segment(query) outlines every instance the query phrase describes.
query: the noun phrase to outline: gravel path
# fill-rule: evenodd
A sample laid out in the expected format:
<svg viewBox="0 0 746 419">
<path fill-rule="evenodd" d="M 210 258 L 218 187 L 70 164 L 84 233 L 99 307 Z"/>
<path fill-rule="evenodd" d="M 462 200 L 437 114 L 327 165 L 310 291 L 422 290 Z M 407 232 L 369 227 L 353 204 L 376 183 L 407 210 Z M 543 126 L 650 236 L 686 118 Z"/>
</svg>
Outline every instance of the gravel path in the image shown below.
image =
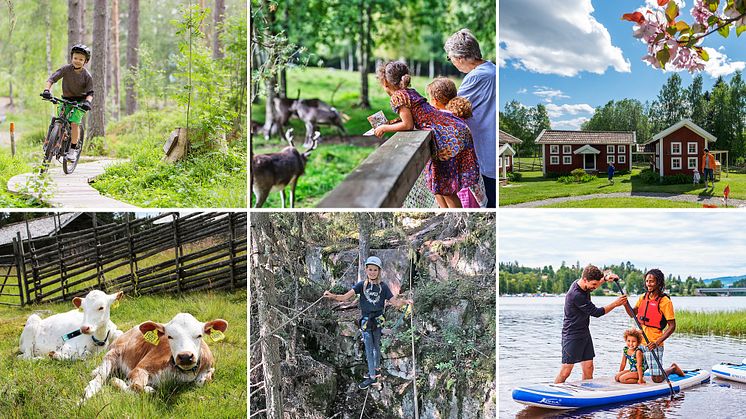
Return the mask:
<svg viewBox="0 0 746 419">
<path fill-rule="evenodd" d="M 500 206 L 504 208 L 531 208 L 566 202 L 581 201 L 598 198 L 650 198 L 665 199 L 673 201 L 690 202 L 692 203 L 716 205 L 719 207 L 723 205 L 722 196 L 698 195 L 682 194 L 647 192 L 618 192 L 620 193 L 594 194 L 577 196 L 553 198 L 522 203 L 519 204 Z M 728 207 L 746 207 L 746 200 L 736 199 L 728 199 Z"/>
</svg>

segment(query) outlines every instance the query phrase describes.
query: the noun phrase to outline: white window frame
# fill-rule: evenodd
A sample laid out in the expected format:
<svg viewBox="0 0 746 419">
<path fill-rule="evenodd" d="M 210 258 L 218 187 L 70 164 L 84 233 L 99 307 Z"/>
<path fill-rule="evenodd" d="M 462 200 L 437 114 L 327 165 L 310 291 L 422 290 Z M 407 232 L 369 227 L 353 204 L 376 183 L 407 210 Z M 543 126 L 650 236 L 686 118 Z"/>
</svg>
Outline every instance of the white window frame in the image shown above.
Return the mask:
<svg viewBox="0 0 746 419">
<path fill-rule="evenodd" d="M 607 145 L 607 154 L 613 154 L 615 151 L 615 146 L 613 145 Z"/>
<path fill-rule="evenodd" d="M 563 145 L 562 148 L 562 154 L 571 154 L 572 152 L 572 146 L 570 145 Z"/>
<path fill-rule="evenodd" d="M 692 170 L 690 169 L 698 170 L 698 157 L 688 157 L 688 169 Z M 694 163 L 692 166 L 692 162 Z"/>
<path fill-rule="evenodd" d="M 621 154 L 617 156 L 617 163 L 620 164 L 625 164 L 626 162 L 626 156 L 625 154 Z"/>
<path fill-rule="evenodd" d="M 698 143 L 696 142 L 689 142 L 687 143 L 688 147 L 688 153 L 686 154 L 694 155 L 698 155 Z M 691 150 L 691 146 L 694 146 L 694 151 Z"/>
<path fill-rule="evenodd" d="M 560 154 L 560 150 L 559 145 L 555 144 L 551 145 L 550 146 L 550 154 Z"/>
<path fill-rule="evenodd" d="M 671 160 L 671 170 L 681 170 L 682 168 L 681 161 L 681 157 L 672 157 Z M 677 168 L 675 163 L 679 164 Z"/>
<path fill-rule="evenodd" d="M 557 155 L 554 155 L 550 156 L 550 165 L 559 165 L 559 156 Z"/>
<path fill-rule="evenodd" d="M 608 155 L 607 156 L 607 163 L 615 163 L 615 156 L 612 154 Z"/>
<path fill-rule="evenodd" d="M 671 142 L 671 154 L 674 155 L 681 155 L 682 153 L 682 143 L 680 142 Z M 674 148 L 675 145 L 678 145 L 678 152 L 675 151 Z"/>
<path fill-rule="evenodd" d="M 626 145 L 618 145 L 617 148 L 617 153 L 619 154 L 626 153 Z"/>
<path fill-rule="evenodd" d="M 571 165 L 572 163 L 572 156 L 568 155 L 564 155 L 566 156 L 563 156 L 563 165 Z"/>
</svg>

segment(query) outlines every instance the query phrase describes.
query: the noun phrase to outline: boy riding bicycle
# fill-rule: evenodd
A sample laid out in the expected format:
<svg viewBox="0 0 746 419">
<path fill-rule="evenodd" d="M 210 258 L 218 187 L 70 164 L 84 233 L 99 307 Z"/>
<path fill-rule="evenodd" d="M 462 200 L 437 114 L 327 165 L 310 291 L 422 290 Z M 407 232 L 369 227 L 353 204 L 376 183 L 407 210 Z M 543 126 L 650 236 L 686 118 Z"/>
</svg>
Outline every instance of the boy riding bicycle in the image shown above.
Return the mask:
<svg viewBox="0 0 746 419">
<path fill-rule="evenodd" d="M 53 84 L 62 78 L 62 98 L 79 103 L 79 107 L 86 111 L 90 111 L 93 97 L 93 83 L 92 76 L 84 66 L 91 60 L 91 49 L 84 44 L 76 44 L 71 48 L 70 55 L 71 64 L 64 65 L 51 75 L 47 81 L 42 97 L 47 100 L 52 99 L 51 89 Z M 85 112 L 77 108 L 73 108 L 69 120 L 71 124 L 71 146 L 66 156 L 66 160 L 73 161 L 77 158 L 77 149 L 80 132 L 79 127 Z M 66 114 L 72 106 L 68 104 L 60 103 L 59 106 Z"/>
</svg>

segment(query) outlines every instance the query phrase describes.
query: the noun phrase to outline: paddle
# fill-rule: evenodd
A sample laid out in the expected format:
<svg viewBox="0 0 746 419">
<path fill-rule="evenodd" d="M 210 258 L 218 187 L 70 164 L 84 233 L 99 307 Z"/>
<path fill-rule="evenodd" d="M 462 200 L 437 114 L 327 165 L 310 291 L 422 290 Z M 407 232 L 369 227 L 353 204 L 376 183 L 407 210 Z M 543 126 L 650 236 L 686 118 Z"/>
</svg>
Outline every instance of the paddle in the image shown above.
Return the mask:
<svg viewBox="0 0 746 419">
<path fill-rule="evenodd" d="M 662 364 L 657 355 L 655 351 L 650 351 L 654 358 L 658 366 L 662 372 L 670 389 L 671 395 L 671 400 L 673 400 L 675 391 L 674 390 L 671 382 Z M 633 317 L 637 326 L 640 330 L 647 345 L 650 342 L 643 329 L 636 315 Z M 613 282 L 616 284 L 619 291 L 622 295 L 625 295 L 624 291 L 620 285 L 617 278 Z M 628 300 L 626 304 L 630 311 L 634 313 L 634 310 Z"/>
</svg>

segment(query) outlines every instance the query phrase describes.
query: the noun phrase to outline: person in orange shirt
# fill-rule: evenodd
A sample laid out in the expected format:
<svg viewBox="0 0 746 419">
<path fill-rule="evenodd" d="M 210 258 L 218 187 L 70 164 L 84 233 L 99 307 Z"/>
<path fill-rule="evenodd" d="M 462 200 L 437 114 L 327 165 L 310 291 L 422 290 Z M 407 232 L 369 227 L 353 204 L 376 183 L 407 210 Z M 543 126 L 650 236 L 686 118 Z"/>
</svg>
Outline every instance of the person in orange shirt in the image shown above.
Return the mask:
<svg viewBox="0 0 746 419">
<path fill-rule="evenodd" d="M 630 309 L 629 305 L 624 306 L 630 317 L 637 317 L 642 327 L 642 331 L 649 341 L 642 349 L 646 357 L 647 364 L 650 368 L 653 381 L 657 383 L 663 382 L 666 376 L 674 373 L 683 377 L 685 373 L 674 362 L 665 372 L 661 370 L 663 359 L 664 341 L 674 333 L 676 326 L 673 304 L 669 296 L 664 293 L 665 279 L 664 274 L 658 269 L 652 269 L 645 274 L 646 293 L 640 296 L 634 308 Z M 657 355 L 660 365 L 655 359 L 653 352 Z"/>
<path fill-rule="evenodd" d="M 713 189 L 714 189 L 714 169 L 716 164 L 714 156 L 710 153 L 708 148 L 704 148 L 704 153 L 702 161 L 703 175 L 704 179 L 705 189 L 709 188 L 708 187 L 708 175 L 711 180 Z"/>
</svg>

